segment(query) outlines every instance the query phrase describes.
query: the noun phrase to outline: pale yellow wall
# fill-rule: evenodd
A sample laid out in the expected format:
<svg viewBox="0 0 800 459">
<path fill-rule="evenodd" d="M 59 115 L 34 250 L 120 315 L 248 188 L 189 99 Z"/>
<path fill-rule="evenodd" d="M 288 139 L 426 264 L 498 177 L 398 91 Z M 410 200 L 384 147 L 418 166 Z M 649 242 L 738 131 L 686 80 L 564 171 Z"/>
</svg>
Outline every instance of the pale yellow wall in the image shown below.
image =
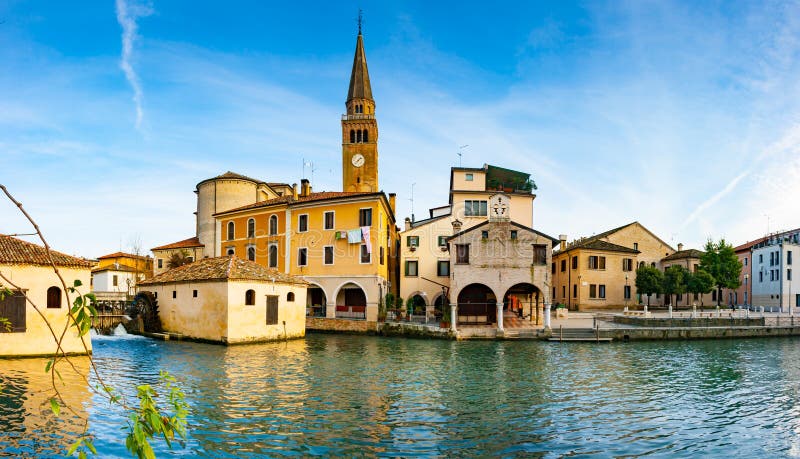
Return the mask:
<svg viewBox="0 0 800 459">
<path fill-rule="evenodd" d="M 627 300 L 628 305 L 637 304 L 635 281 L 635 273 L 637 258 L 637 254 L 584 249 L 575 249 L 568 252 L 556 254 L 553 259 L 556 264 L 555 282 L 556 294 L 553 301 L 573 307 L 577 304 L 580 309 L 593 309 L 613 307 L 623 307 L 626 303 L 624 296 L 624 289 L 627 275 L 627 283 L 631 288 L 631 299 Z M 588 269 L 589 256 L 606 257 L 606 269 Z M 591 284 L 599 285 L 605 285 L 606 291 L 606 299 L 589 297 Z M 632 271 L 623 271 L 623 262 L 626 258 L 631 259 Z M 578 256 L 578 269 L 572 270 L 571 260 L 573 256 Z M 561 272 L 561 263 L 563 259 L 567 260 L 565 272 Z M 573 295 L 573 285 L 578 285 L 577 297 Z"/>
<path fill-rule="evenodd" d="M 643 261 L 649 266 L 654 262 L 656 267 L 660 267 L 660 261 L 665 257 L 674 253 L 674 249 L 654 236 L 642 226 L 637 223 L 620 230 L 602 239 L 609 242 L 629 248 L 634 248 L 634 243 L 638 243 L 638 250 L 641 252 L 638 256 L 638 261 Z"/>
<path fill-rule="evenodd" d="M 69 321 L 68 317 L 69 305 L 64 289 L 51 267 L 28 265 L 12 265 L 0 264 L 0 272 L 20 288 L 27 289 L 27 296 L 39 309 L 59 335 Z M 25 333 L 0 333 L 0 356 L 27 356 L 51 354 L 56 351 L 56 344 L 52 335 L 44 320 L 28 302 L 26 314 L 26 325 L 27 329 Z M 69 286 L 73 285 L 74 280 L 80 280 L 83 285 L 79 290 L 83 293 L 89 293 L 91 274 L 89 268 L 79 269 L 75 268 L 59 267 L 59 271 Z M 81 354 L 86 352 L 79 336 L 74 327 L 70 327 L 61 345 L 65 352 Z M 58 286 L 62 291 L 61 308 L 55 309 L 47 308 L 47 289 L 52 286 Z M 88 335 L 83 336 L 87 349 L 91 350 L 91 341 Z M 69 299 L 74 300 L 72 293 Z"/>
<path fill-rule="evenodd" d="M 485 171 L 468 171 L 454 170 L 452 173 L 453 181 L 452 186 L 452 190 L 460 190 L 483 191 L 486 189 Z M 471 181 L 466 180 L 467 174 L 473 174 L 473 180 Z"/>
<path fill-rule="evenodd" d="M 208 257 L 214 257 L 217 249 L 215 243 L 219 241 L 220 235 L 216 235 L 217 225 L 213 214 L 254 203 L 264 199 L 263 195 L 259 193 L 257 184 L 251 181 L 235 179 L 219 179 L 207 181 L 199 185 L 197 189 L 197 226 L 196 233 L 201 243 L 205 245 L 203 254 Z"/>
<path fill-rule="evenodd" d="M 464 216 L 464 200 L 486 200 L 488 205 L 489 197 L 498 193 L 497 191 L 481 192 L 461 192 L 454 191 L 452 195 L 452 215 L 456 216 L 460 221 L 464 222 L 464 227 L 470 227 L 487 220 L 488 216 Z M 510 217 L 512 221 L 519 223 L 525 226 L 532 227 L 533 211 L 533 201 L 536 195 L 505 194 L 511 199 L 511 207 Z"/>
<path fill-rule="evenodd" d="M 150 291 L 156 293 L 162 326 L 165 331 L 182 334 L 192 338 L 203 339 L 222 342 L 226 334 L 228 323 L 227 305 L 228 297 L 228 290 L 227 283 L 223 281 L 213 282 L 177 283 L 142 286 L 141 290 Z M 198 296 L 193 298 L 193 290 L 198 290 Z M 176 298 L 172 298 L 172 291 L 176 291 Z"/>
<path fill-rule="evenodd" d="M 176 253 L 186 252 L 196 260 L 204 258 L 203 247 L 195 247 L 191 248 L 168 249 L 162 250 L 153 250 L 153 271 L 155 276 L 169 270 L 167 264 L 171 256 Z M 162 259 L 162 267 L 158 268 L 158 260 Z"/>
<path fill-rule="evenodd" d="M 236 343 L 279 340 L 293 338 L 302 338 L 305 334 L 306 293 L 307 289 L 305 285 L 276 283 L 258 283 L 250 281 L 233 281 L 228 283 L 228 320 L 227 343 Z M 278 295 L 278 325 L 266 325 L 266 307 L 268 295 Z M 255 289 L 255 305 L 249 306 L 245 305 L 246 290 Z M 287 301 L 288 292 L 292 292 L 296 295 L 293 302 Z"/>
<path fill-rule="evenodd" d="M 430 279 L 441 284 L 450 285 L 450 276 L 439 278 L 437 270 L 437 261 L 442 260 L 450 261 L 450 251 L 442 251 L 438 244 L 438 236 L 451 236 L 453 232 L 451 218 L 445 217 L 430 223 L 400 233 L 401 241 L 401 261 L 400 272 L 401 280 L 400 287 L 401 297 L 406 300 L 415 294 L 421 294 L 426 300 L 427 305 L 432 305 L 437 296 L 441 295 L 442 287 L 422 278 Z M 405 265 L 407 260 L 418 260 L 419 275 L 415 277 L 405 276 Z M 408 236 L 419 236 L 419 245 L 416 250 L 411 251 L 407 244 Z"/>
</svg>

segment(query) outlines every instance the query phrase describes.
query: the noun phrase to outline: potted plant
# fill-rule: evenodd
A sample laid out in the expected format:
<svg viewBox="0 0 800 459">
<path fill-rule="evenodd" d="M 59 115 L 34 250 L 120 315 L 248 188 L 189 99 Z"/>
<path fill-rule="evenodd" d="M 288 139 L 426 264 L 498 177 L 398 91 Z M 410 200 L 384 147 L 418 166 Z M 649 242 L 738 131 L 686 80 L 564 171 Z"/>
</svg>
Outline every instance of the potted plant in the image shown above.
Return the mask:
<svg viewBox="0 0 800 459">
<path fill-rule="evenodd" d="M 450 314 L 450 309 L 447 307 L 443 307 L 443 311 L 442 316 L 440 323 L 440 328 L 446 329 L 450 328 L 450 323 L 451 319 Z"/>
<path fill-rule="evenodd" d="M 402 312 L 404 303 L 401 297 L 400 298 L 399 296 L 395 298 L 395 311 L 396 317 L 395 315 L 396 320 L 401 320 L 402 318 Z"/>
<path fill-rule="evenodd" d="M 406 302 L 406 314 L 407 312 L 406 319 L 408 321 L 410 321 L 411 317 L 414 313 L 415 305 L 414 297 L 412 295 Z"/>
</svg>

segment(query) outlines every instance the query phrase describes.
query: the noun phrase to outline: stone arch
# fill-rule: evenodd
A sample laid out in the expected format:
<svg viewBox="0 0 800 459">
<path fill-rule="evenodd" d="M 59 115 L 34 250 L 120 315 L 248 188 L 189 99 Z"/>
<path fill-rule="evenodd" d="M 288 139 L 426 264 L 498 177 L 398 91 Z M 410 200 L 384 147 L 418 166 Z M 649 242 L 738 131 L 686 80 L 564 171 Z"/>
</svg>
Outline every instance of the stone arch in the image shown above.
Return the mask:
<svg viewBox="0 0 800 459">
<path fill-rule="evenodd" d="M 428 303 L 427 294 L 422 291 L 417 291 L 408 296 L 406 300 L 406 306 L 413 301 L 413 313 L 418 315 L 426 310 Z"/>
<path fill-rule="evenodd" d="M 532 283 L 522 282 L 510 286 L 506 291 L 503 298 L 504 309 L 520 316 L 526 316 L 529 318 L 538 320 L 539 309 L 543 307 L 545 300 L 545 290 L 544 290 Z"/>
<path fill-rule="evenodd" d="M 339 286 L 334 297 L 336 306 L 335 312 L 336 318 L 362 319 L 366 319 L 366 310 L 368 302 L 367 294 L 365 289 L 355 281 L 350 280 Z"/>
<path fill-rule="evenodd" d="M 487 324 L 496 323 L 497 319 L 497 306 L 498 296 L 492 288 L 482 283 L 472 283 L 460 289 L 456 296 L 458 308 L 458 324 Z"/>
<path fill-rule="evenodd" d="M 309 283 L 307 290 L 306 315 L 317 317 L 326 317 L 327 297 L 327 293 L 323 287 L 315 282 L 308 281 Z"/>
</svg>

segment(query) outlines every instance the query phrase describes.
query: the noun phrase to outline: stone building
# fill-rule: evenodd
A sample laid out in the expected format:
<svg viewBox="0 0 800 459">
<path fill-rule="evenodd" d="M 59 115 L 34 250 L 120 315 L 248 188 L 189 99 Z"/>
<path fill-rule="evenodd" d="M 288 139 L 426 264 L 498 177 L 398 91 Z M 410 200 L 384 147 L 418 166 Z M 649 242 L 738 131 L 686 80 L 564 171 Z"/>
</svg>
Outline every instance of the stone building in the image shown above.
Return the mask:
<svg viewBox="0 0 800 459">
<path fill-rule="evenodd" d="M 504 328 L 503 315 L 514 315 L 527 318 L 531 322 L 541 321 L 545 304 L 550 304 L 551 277 L 549 268 L 551 260 L 552 247 L 558 240 L 524 225 L 512 221 L 510 217 L 510 199 L 504 192 L 491 195 L 488 204 L 488 220 L 482 223 L 463 230 L 459 220 L 453 222 L 453 235 L 448 238 L 451 271 L 450 288 L 450 298 L 456 300 L 453 304 L 457 325 L 472 325 L 495 324 L 500 331 Z"/>
<path fill-rule="evenodd" d="M 679 243 L 676 252 L 662 259 L 660 266 L 665 270 L 671 266 L 678 265 L 693 273 L 699 269 L 701 259 L 705 252 L 695 249 L 683 250 L 683 244 Z M 675 307 L 710 306 L 715 304 L 716 298 L 716 290 L 711 293 L 705 294 L 688 293 L 675 295 Z M 665 296 L 664 301 L 668 306 L 672 300 L 671 296 Z"/>
<path fill-rule="evenodd" d="M 800 249 L 800 231 L 774 234 L 751 248 L 752 263 L 752 283 L 751 287 L 752 295 L 752 304 L 756 306 L 762 306 L 773 309 L 778 309 L 782 312 L 794 312 L 800 305 L 800 286 L 794 278 L 794 268 Z"/>
</svg>

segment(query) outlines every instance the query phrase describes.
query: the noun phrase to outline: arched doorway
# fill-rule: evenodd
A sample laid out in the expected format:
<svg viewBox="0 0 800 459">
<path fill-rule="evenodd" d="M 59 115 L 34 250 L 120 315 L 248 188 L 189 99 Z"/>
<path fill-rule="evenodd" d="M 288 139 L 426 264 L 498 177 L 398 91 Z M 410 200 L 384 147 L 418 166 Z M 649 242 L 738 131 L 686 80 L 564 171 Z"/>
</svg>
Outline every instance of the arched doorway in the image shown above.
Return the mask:
<svg viewBox="0 0 800 459">
<path fill-rule="evenodd" d="M 436 319 L 437 320 L 441 320 L 444 314 L 445 308 L 449 307 L 449 299 L 443 294 L 439 294 L 435 299 L 433 305 L 433 313 Z"/>
<path fill-rule="evenodd" d="M 307 291 L 307 316 L 320 317 L 326 317 L 326 311 L 327 299 L 324 291 L 321 287 L 311 284 Z"/>
<path fill-rule="evenodd" d="M 544 296 L 542 291 L 534 285 L 529 283 L 520 283 L 512 286 L 506 291 L 503 301 L 505 314 L 521 319 L 526 319 L 538 323 L 541 317 L 541 310 L 544 300 Z"/>
<path fill-rule="evenodd" d="M 406 307 L 407 313 L 410 313 L 412 315 L 424 315 L 427 306 L 427 302 L 424 294 L 417 293 L 410 296 L 406 303 Z"/>
<path fill-rule="evenodd" d="M 336 298 L 336 312 L 335 314 L 337 318 L 366 319 L 366 307 L 367 303 L 365 291 L 359 286 L 352 282 L 344 285 L 339 289 Z"/>
<path fill-rule="evenodd" d="M 497 317 L 496 305 L 497 301 L 494 293 L 488 286 L 481 284 L 470 284 L 462 289 L 459 293 L 457 302 L 458 304 L 458 324 L 489 324 L 496 323 Z"/>
</svg>

